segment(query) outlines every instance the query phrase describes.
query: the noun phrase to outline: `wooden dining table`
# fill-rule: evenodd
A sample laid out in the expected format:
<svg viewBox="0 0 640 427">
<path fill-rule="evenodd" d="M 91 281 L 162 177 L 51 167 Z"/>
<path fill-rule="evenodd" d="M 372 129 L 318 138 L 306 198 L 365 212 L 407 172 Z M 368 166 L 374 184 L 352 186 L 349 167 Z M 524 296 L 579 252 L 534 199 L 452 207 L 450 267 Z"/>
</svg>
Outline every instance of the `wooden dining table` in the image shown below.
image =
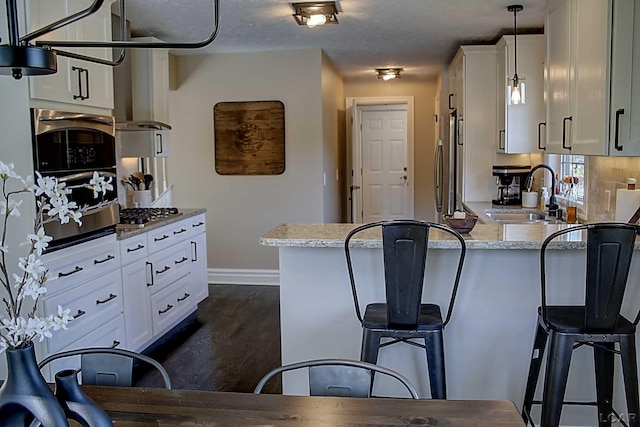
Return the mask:
<svg viewBox="0 0 640 427">
<path fill-rule="evenodd" d="M 523 427 L 524 423 L 513 403 L 508 401 L 480 400 L 476 401 L 460 400 L 443 400 L 384 398 L 354 398 L 320 397 L 222 392 L 90 386 L 82 386 L 84 392 L 103 408 L 113 420 L 115 426 L 164 426 L 285 427 L 294 427 L 417 426 L 478 427 Z"/>
</svg>

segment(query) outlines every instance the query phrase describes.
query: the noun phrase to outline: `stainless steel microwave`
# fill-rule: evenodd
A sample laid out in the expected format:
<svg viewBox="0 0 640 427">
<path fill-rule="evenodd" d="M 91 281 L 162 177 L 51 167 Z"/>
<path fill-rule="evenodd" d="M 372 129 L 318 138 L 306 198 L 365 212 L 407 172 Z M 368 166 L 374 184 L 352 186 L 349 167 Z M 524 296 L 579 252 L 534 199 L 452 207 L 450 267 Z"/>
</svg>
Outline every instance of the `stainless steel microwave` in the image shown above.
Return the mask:
<svg viewBox="0 0 640 427">
<path fill-rule="evenodd" d="M 114 203 L 84 213 L 81 228 L 72 221 L 64 225 L 57 221 L 45 223 L 45 232 L 52 237 L 51 248 L 66 246 L 114 232 L 119 219 L 119 207 L 117 203 L 116 161 L 115 146 L 115 121 L 114 117 L 40 109 L 32 109 L 32 128 L 34 169 L 44 176 L 56 176 L 60 182 L 67 182 L 67 187 L 83 183 L 88 183 L 95 171 L 103 176 L 112 178 L 113 188 L 102 200 L 94 200 L 92 191 L 85 188 L 78 188 L 68 195 L 69 199 L 76 202 L 78 206 L 93 205 L 100 201 L 106 201 Z"/>
</svg>

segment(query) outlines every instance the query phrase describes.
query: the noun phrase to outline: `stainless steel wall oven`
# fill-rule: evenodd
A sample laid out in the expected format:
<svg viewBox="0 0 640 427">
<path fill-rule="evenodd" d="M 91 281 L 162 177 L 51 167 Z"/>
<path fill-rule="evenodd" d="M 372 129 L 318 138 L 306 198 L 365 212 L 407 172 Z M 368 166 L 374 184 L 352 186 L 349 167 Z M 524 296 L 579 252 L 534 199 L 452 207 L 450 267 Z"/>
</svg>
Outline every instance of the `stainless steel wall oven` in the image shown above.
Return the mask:
<svg viewBox="0 0 640 427">
<path fill-rule="evenodd" d="M 32 109 L 32 117 L 34 169 L 44 176 L 54 176 L 69 186 L 89 182 L 94 171 L 106 177 L 112 177 L 113 191 L 108 192 L 102 200 L 93 199 L 93 192 L 85 188 L 74 189 L 68 199 L 76 202 L 78 206 L 95 205 L 98 201 L 117 201 L 115 138 L 115 117 L 63 112 L 54 110 Z M 51 243 L 51 248 L 59 248 L 115 232 L 115 227 L 119 218 L 119 204 L 113 203 L 108 205 L 85 212 L 82 218 L 82 228 L 72 221 L 64 225 L 57 221 L 45 224 L 45 231 L 54 239 Z"/>
</svg>

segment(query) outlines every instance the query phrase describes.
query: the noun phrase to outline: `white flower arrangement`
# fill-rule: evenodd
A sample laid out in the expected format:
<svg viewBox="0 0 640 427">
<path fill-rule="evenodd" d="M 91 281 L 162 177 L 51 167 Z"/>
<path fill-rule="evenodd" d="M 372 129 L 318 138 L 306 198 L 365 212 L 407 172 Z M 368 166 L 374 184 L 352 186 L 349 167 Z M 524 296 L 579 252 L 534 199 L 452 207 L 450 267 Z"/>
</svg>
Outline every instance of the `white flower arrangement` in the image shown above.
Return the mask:
<svg viewBox="0 0 640 427">
<path fill-rule="evenodd" d="M 0 243 L 0 283 L 6 292 L 2 299 L 7 316 L 2 318 L 0 326 L 0 353 L 7 349 L 25 348 L 36 339 L 40 341 L 52 337 L 51 330 L 66 329 L 68 322 L 73 319 L 68 309 L 58 306 L 58 314 L 41 318 L 36 315 L 37 303 L 41 295 L 47 292 L 45 284 L 54 279 L 43 264 L 40 258 L 53 238 L 45 234 L 44 224 L 53 221 L 59 221 L 64 224 L 72 220 L 80 225 L 83 212 L 110 204 L 115 201 L 101 201 L 95 205 L 78 207 L 75 202 L 69 201 L 67 195 L 75 188 L 83 187 L 93 190 L 95 199 L 113 189 L 110 178 L 106 179 L 95 172 L 88 185 L 66 187 L 66 183 L 61 183 L 54 177 L 43 176 L 36 171 L 36 181 L 30 174 L 25 180 L 15 173 L 13 164 L 5 164 L 0 161 L 0 177 L 3 197 L 0 201 L 0 217 L 3 221 L 2 236 Z M 9 250 L 7 246 L 8 222 L 11 217 L 19 217 L 22 200 L 16 200 L 17 195 L 31 193 L 35 197 L 36 207 L 33 234 L 27 234 L 27 241 L 23 244 L 29 247 L 27 255 L 19 258 L 18 266 L 20 274 L 13 273 L 10 279 L 6 259 Z M 11 179 L 23 184 L 19 190 L 11 190 L 7 184 Z M 33 301 L 33 305 L 24 303 L 29 298 Z"/>
</svg>

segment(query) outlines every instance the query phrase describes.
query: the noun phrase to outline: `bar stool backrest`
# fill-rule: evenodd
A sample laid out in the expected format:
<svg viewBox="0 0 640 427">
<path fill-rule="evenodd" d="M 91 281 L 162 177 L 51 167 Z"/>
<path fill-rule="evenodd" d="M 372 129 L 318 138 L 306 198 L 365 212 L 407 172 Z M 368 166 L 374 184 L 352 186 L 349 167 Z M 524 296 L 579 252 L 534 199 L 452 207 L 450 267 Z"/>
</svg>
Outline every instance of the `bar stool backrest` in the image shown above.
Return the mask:
<svg viewBox="0 0 640 427">
<path fill-rule="evenodd" d="M 425 275 L 430 229 L 435 228 L 451 235 L 458 240 L 461 249 L 455 278 L 445 324 L 449 321 L 458 287 L 466 250 L 466 246 L 464 240 L 460 234 L 451 228 L 438 224 L 425 221 L 413 220 L 390 220 L 365 224 L 352 230 L 345 239 L 345 252 L 356 313 L 359 321 L 363 322 L 357 293 L 357 289 L 350 251 L 350 242 L 359 233 L 372 228 L 381 228 L 382 232 L 383 256 L 388 327 L 398 329 L 416 329 L 418 322 L 423 290 L 425 285 Z"/>
<path fill-rule="evenodd" d="M 389 327 L 401 329 L 414 329 L 417 325 L 424 284 L 424 275 L 427 258 L 427 249 L 429 233 L 429 227 L 422 224 L 417 224 L 398 222 L 382 224 L 383 250 L 386 289 L 387 315 Z"/>
<path fill-rule="evenodd" d="M 612 331 L 620 314 L 633 255 L 637 232 L 639 227 L 631 224 L 617 223 L 595 223 L 572 227 L 553 233 L 547 237 L 543 243 L 541 253 L 541 265 L 543 316 L 546 322 L 546 298 L 545 255 L 547 247 L 552 241 L 568 233 L 587 229 L 586 274 L 585 310 L 584 329 L 588 332 L 597 332 L 604 333 Z"/>
</svg>

